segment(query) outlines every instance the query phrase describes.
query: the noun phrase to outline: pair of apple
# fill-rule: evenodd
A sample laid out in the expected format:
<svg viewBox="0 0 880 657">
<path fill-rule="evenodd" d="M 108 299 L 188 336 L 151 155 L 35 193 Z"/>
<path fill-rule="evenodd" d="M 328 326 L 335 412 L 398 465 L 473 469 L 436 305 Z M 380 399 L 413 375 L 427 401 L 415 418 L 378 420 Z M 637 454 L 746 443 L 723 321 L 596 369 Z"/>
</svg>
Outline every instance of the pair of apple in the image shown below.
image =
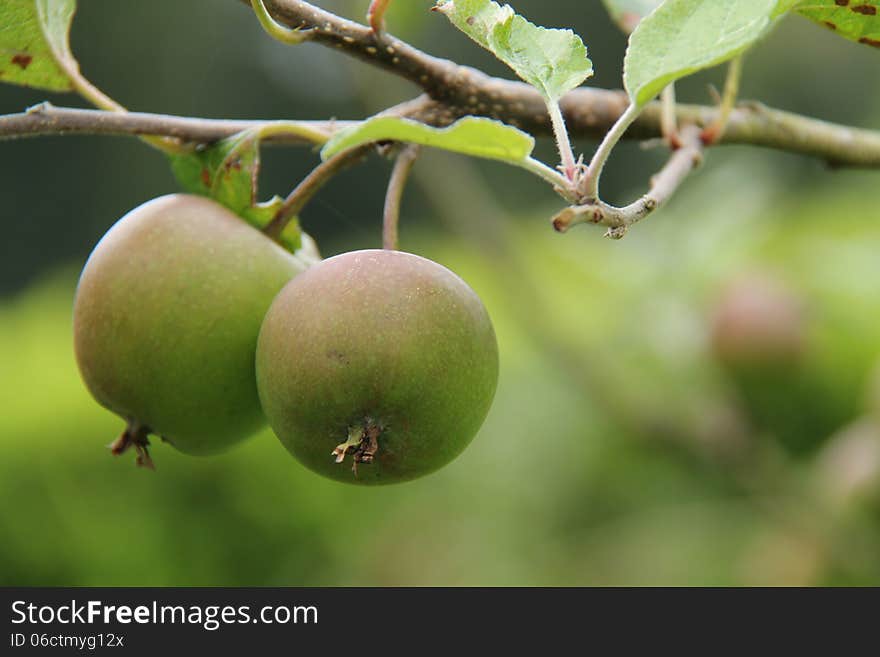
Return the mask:
<svg viewBox="0 0 880 657">
<path fill-rule="evenodd" d="M 455 458 L 473 438 L 488 412 L 498 379 L 498 354 L 495 334 L 483 303 L 463 280 L 437 263 L 412 254 L 388 250 L 361 250 L 322 260 L 293 255 L 211 199 L 179 194 L 155 198 L 125 215 L 98 243 L 81 274 L 74 307 L 75 352 L 83 379 L 96 400 L 129 423 L 114 451 L 136 447 L 141 464 L 150 464 L 146 437 L 154 433 L 185 454 L 216 454 L 252 434 L 267 422 L 289 451 L 309 469 L 338 480 L 370 484 L 403 481 L 432 472 Z M 350 458 L 353 469 L 339 465 Z"/>
</svg>

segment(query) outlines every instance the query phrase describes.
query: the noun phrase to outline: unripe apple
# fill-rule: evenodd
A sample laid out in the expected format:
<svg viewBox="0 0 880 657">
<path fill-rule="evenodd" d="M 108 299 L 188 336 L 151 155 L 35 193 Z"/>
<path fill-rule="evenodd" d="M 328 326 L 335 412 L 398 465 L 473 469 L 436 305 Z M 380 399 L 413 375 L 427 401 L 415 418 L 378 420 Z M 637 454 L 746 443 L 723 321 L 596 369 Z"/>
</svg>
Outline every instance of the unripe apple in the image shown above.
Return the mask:
<svg viewBox="0 0 880 657">
<path fill-rule="evenodd" d="M 722 291 L 713 311 L 711 337 L 714 351 L 718 358 L 731 367 L 738 369 L 795 368 L 805 354 L 807 324 L 803 304 L 794 292 L 776 278 L 769 275 L 753 274 L 733 282 Z"/>
<path fill-rule="evenodd" d="M 452 461 L 474 437 L 488 412 L 498 380 L 498 352 L 494 330 L 482 302 L 463 280 L 443 266 L 416 255 L 391 250 L 366 250 L 347 253 L 325 260 L 289 283 L 276 298 L 263 323 L 257 349 L 257 381 L 260 397 L 270 425 L 289 451 L 309 469 L 331 478 L 351 483 L 376 484 L 399 482 L 425 475 Z"/>
<path fill-rule="evenodd" d="M 176 194 L 153 199 L 128 213 L 111 228 L 94 249 L 80 277 L 74 307 L 75 355 L 85 384 L 98 402 L 125 419 L 129 427 L 113 447 L 116 454 L 134 445 L 142 465 L 152 465 L 146 450 L 147 435 L 156 434 L 185 454 L 214 454 L 249 436 L 264 424 L 255 384 L 254 355 L 261 322 L 275 295 L 289 280 L 307 267 L 303 259 L 288 252 L 213 200 L 197 196 Z"/>
</svg>

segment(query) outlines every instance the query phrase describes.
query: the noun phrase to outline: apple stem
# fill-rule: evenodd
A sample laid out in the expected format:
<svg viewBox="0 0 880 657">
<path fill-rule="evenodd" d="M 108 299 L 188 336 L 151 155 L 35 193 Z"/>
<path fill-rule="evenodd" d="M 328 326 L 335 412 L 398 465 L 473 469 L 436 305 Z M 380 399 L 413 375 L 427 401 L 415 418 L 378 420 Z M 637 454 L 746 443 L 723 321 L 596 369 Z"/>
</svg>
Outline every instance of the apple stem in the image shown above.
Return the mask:
<svg viewBox="0 0 880 657">
<path fill-rule="evenodd" d="M 272 239 L 280 243 L 281 236 L 288 224 L 297 216 L 320 189 L 342 170 L 362 159 L 373 148 L 373 144 L 364 144 L 336 154 L 320 164 L 307 175 L 295 188 L 283 202 L 270 222 L 261 231 Z"/>
<path fill-rule="evenodd" d="M 383 214 L 383 249 L 390 250 L 398 250 L 398 227 L 402 198 L 410 173 L 419 153 L 419 145 L 411 144 L 404 147 L 397 156 L 388 185 Z"/>
<path fill-rule="evenodd" d="M 155 470 L 155 466 L 153 461 L 149 454 L 149 435 L 151 431 L 149 428 L 135 421 L 130 421 L 120 436 L 112 443 L 108 447 L 114 456 L 118 456 L 126 452 L 131 448 L 134 448 L 137 454 L 136 461 L 137 466 L 151 470 Z"/>
</svg>

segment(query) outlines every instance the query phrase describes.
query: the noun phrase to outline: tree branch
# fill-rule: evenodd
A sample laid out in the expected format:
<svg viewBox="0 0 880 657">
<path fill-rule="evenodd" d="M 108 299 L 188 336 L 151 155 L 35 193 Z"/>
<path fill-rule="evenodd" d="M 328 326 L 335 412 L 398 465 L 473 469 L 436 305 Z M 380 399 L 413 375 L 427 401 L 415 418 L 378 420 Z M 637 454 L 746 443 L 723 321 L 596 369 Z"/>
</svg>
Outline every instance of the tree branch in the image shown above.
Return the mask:
<svg viewBox="0 0 880 657">
<path fill-rule="evenodd" d="M 880 168 L 880 132 L 848 127 L 777 110 L 753 102 L 742 104 L 732 112 L 722 143 L 759 146 L 816 157 L 838 167 Z M 195 118 L 135 112 L 123 113 L 57 107 L 44 103 L 22 113 L 0 116 L 0 141 L 26 137 L 81 134 L 92 135 L 156 135 L 173 137 L 192 142 L 209 143 L 247 129 L 272 123 L 267 120 L 236 120 Z M 576 137 L 601 137 L 614 124 L 629 103 L 622 92 L 583 88 L 570 93 L 564 103 L 587 120 L 569 122 Z M 399 114 L 432 125 L 447 125 L 455 118 L 442 104 L 421 98 L 399 108 Z M 648 106 L 624 137 L 644 139 L 661 136 L 661 110 L 659 102 Z M 716 107 L 679 104 L 677 116 L 680 123 L 691 122 L 701 126 L 709 125 L 716 116 Z M 353 121 L 332 121 L 299 121 L 329 135 L 338 130 L 355 125 Z M 290 135 L 278 135 L 266 140 L 269 144 L 310 145 L 314 142 Z M 536 136 L 551 135 L 548 121 L 546 129 L 535 132 Z"/>
<path fill-rule="evenodd" d="M 526 83 L 490 77 L 477 70 L 430 56 L 386 33 L 376 36 L 369 27 L 341 18 L 300 0 L 266 0 L 266 6 L 276 19 L 292 28 L 314 28 L 311 41 L 331 46 L 409 80 L 421 87 L 427 94 L 399 111 L 400 115 L 441 127 L 469 114 L 492 117 L 541 137 L 552 135 L 552 126 L 542 97 Z M 731 112 L 722 143 L 755 145 L 816 157 L 838 167 L 880 168 L 880 132 L 835 124 L 765 107 L 756 103 L 742 103 Z M 163 135 L 196 142 L 210 142 L 266 122 L 199 119 L 136 113 L 128 114 L 44 107 L 39 111 L 0 116 L 0 139 L 41 135 L 68 134 Z M 630 104 L 625 92 L 583 87 L 566 94 L 561 103 L 566 124 L 573 137 L 602 138 Z M 662 111 L 660 103 L 649 104 L 627 132 L 625 138 L 653 138 L 662 135 Z M 677 111 L 678 124 L 694 123 L 704 128 L 717 118 L 717 109 L 709 106 L 679 105 Z M 328 134 L 352 123 L 348 122 L 318 121 L 309 123 Z M 303 140 L 281 136 L 274 141 L 302 144 Z"/>
<path fill-rule="evenodd" d="M 623 207 L 615 207 L 596 199 L 586 204 L 568 207 L 556 215 L 553 220 L 553 227 L 560 232 L 565 232 L 574 225 L 582 223 L 602 224 L 609 227 L 606 236 L 618 239 L 624 236 L 630 226 L 640 221 L 659 208 L 669 200 L 688 176 L 701 162 L 705 145 L 701 136 L 701 128 L 690 123 L 679 132 L 680 147 L 673 152 L 664 167 L 652 178 L 649 192 L 631 204 Z"/>
<path fill-rule="evenodd" d="M 335 48 L 410 81 L 420 87 L 436 103 L 429 113 L 415 118 L 434 125 L 445 125 L 462 116 L 472 114 L 495 118 L 539 136 L 552 134 L 551 122 L 542 98 L 535 89 L 524 83 L 491 77 L 475 69 L 429 55 L 385 32 L 377 35 L 368 27 L 342 18 L 301 0 L 265 0 L 266 7 L 278 21 L 293 28 L 315 28 L 312 41 Z M 818 157 L 836 166 L 880 168 L 880 132 L 841 126 L 767 108 L 754 104 L 745 104 L 731 112 L 722 143 L 752 144 Z M 626 109 L 629 100 L 623 92 L 580 87 L 561 100 L 564 117 L 569 130 L 575 136 L 601 138 Z M 656 103 L 647 108 L 627 133 L 628 138 L 651 138 L 661 135 L 661 107 Z M 679 123 L 694 122 L 703 127 L 710 126 L 718 114 L 715 108 L 699 106 L 678 106 Z"/>
<path fill-rule="evenodd" d="M 57 107 L 48 103 L 41 103 L 22 113 L 0 116 L 0 140 L 39 136 L 80 134 L 99 135 L 158 135 L 178 138 L 189 142 L 210 143 L 247 129 L 275 123 L 267 120 L 235 120 L 192 118 L 158 114 L 131 112 L 127 113 Z M 355 122 L 335 121 L 301 121 L 319 133 L 325 133 L 327 138 L 334 132 L 349 126 Z M 315 142 L 293 135 L 278 135 L 268 138 L 267 142 L 301 145 L 310 144 Z"/>
<path fill-rule="evenodd" d="M 467 114 L 489 116 L 522 128 L 537 136 L 551 136 L 552 126 L 543 100 L 533 88 L 523 83 L 490 77 L 476 70 L 429 56 L 387 34 L 377 37 L 366 27 L 338 17 L 299 0 L 266 0 L 267 7 L 289 27 L 303 26 L 319 29 L 311 40 L 339 48 L 419 84 L 429 94 L 397 108 L 397 114 L 441 127 Z M 777 110 L 754 103 L 742 103 L 732 111 L 721 143 L 753 145 L 816 157 L 838 167 L 880 168 L 880 132 L 839 125 Z M 268 122 L 189 118 L 132 112 L 126 113 L 58 108 L 44 103 L 24 113 L 0 116 L 0 140 L 30 136 L 76 134 L 149 135 L 174 137 L 187 141 L 208 143 Z M 569 93 L 561 102 L 568 130 L 576 137 L 602 138 L 630 104 L 625 92 L 581 87 Z M 661 103 L 648 105 L 624 137 L 643 139 L 662 136 Z M 713 124 L 718 110 L 711 106 L 677 105 L 678 124 L 693 123 L 703 127 Z M 343 121 L 303 121 L 328 135 L 353 123 Z M 310 143 L 296 137 L 279 136 L 267 141 L 294 144 Z"/>
</svg>

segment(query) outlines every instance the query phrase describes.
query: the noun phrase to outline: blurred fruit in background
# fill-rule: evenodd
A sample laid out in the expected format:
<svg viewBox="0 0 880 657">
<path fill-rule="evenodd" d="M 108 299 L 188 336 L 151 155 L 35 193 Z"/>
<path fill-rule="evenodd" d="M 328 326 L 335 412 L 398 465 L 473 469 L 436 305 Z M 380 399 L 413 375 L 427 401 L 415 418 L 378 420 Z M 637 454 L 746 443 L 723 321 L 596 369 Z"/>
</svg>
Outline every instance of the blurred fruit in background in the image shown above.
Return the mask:
<svg viewBox="0 0 880 657">
<path fill-rule="evenodd" d="M 773 274 L 750 272 L 730 282 L 721 290 L 711 317 L 711 343 L 713 352 L 732 381 L 749 419 L 757 431 L 768 431 L 794 452 L 808 450 L 823 440 L 844 418 L 826 404 L 825 382 L 811 370 L 818 347 L 811 338 L 813 318 L 807 303 Z"/>
<path fill-rule="evenodd" d="M 796 371 L 801 363 L 807 350 L 806 339 L 807 322 L 802 302 L 778 280 L 769 275 L 751 274 L 730 283 L 720 294 L 712 321 L 712 344 L 715 354 L 724 365 L 735 371 L 757 372 L 777 370 Z"/>
</svg>

